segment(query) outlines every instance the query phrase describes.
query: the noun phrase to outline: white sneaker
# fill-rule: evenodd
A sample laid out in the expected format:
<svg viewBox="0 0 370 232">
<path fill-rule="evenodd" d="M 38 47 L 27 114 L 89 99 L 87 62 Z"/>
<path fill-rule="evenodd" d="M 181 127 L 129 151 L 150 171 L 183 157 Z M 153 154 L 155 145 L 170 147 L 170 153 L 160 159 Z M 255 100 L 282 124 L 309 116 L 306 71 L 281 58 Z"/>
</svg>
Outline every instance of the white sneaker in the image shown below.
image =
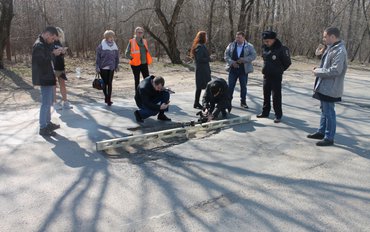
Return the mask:
<svg viewBox="0 0 370 232">
<path fill-rule="evenodd" d="M 71 109 L 74 107 L 70 105 L 69 101 L 65 101 L 63 104 L 63 108 L 66 109 Z"/>
<path fill-rule="evenodd" d="M 63 108 L 60 102 L 57 102 L 53 104 L 54 109 L 57 110 L 62 110 Z"/>
</svg>

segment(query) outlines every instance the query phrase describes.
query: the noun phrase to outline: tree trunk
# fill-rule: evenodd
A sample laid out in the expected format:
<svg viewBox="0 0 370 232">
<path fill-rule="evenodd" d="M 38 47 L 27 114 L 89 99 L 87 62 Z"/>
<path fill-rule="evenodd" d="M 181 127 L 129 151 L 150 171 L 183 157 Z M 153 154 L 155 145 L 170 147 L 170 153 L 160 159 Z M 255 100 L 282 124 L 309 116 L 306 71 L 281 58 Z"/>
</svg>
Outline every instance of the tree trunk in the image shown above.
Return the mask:
<svg viewBox="0 0 370 232">
<path fill-rule="evenodd" d="M 12 19 L 14 15 L 13 12 L 13 0 L 2 0 L 1 4 L 0 5 L 0 14 L 1 12 L 0 19 L 0 69 L 4 69 L 3 60 L 4 48 L 5 48 L 7 40 L 9 39 L 11 23 Z"/>
<path fill-rule="evenodd" d="M 8 39 L 6 41 L 6 56 L 8 61 L 11 61 L 11 50 L 10 39 L 8 36 Z"/>
<path fill-rule="evenodd" d="M 249 0 L 247 3 L 246 0 L 242 0 L 241 5 L 239 18 L 238 27 L 238 31 L 242 31 L 245 32 L 247 27 L 246 20 L 247 14 L 248 16 L 249 11 L 251 11 L 254 1 L 255 0 Z"/>
<path fill-rule="evenodd" d="M 207 31 L 208 37 L 208 44 L 211 52 L 213 51 L 212 36 L 213 17 L 213 13 L 214 9 L 215 0 L 211 0 L 210 10 L 210 14 L 208 22 L 208 33 Z"/>
<path fill-rule="evenodd" d="M 177 0 L 175 7 L 172 14 L 170 22 L 169 23 L 167 19 L 161 8 L 161 0 L 155 0 L 154 5 L 155 12 L 161 23 L 164 29 L 167 41 L 167 45 L 147 27 L 145 27 L 146 29 L 152 37 L 156 40 L 165 48 L 166 52 L 170 59 L 173 64 L 181 64 L 183 63 L 180 56 L 180 52 L 177 47 L 176 32 L 176 27 L 181 8 L 184 2 L 184 0 Z"/>
<path fill-rule="evenodd" d="M 234 40 L 235 33 L 234 32 L 234 28 L 233 13 L 232 0 L 229 0 L 227 1 L 228 5 L 228 13 L 230 28 L 229 34 L 230 38 L 230 39 L 229 43 L 230 42 Z"/>
</svg>

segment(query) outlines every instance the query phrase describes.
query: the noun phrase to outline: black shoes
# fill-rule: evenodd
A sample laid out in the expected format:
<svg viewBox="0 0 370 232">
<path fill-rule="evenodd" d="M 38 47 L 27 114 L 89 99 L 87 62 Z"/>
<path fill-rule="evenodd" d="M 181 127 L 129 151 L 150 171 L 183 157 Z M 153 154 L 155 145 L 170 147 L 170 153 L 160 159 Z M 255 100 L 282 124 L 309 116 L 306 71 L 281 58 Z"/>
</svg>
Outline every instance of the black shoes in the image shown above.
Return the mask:
<svg viewBox="0 0 370 232">
<path fill-rule="evenodd" d="M 241 107 L 247 109 L 249 108 L 246 102 L 244 101 L 243 100 L 240 104 Z"/>
<path fill-rule="evenodd" d="M 57 133 L 52 130 L 47 126 L 45 127 L 40 129 L 39 131 L 39 135 L 44 136 L 55 136 L 56 134 Z"/>
<path fill-rule="evenodd" d="M 194 103 L 193 108 L 198 109 L 203 109 L 203 106 L 198 102 L 199 103 Z"/>
<path fill-rule="evenodd" d="M 105 103 L 109 106 L 111 106 L 113 103 L 110 98 L 111 97 L 105 97 Z"/>
<path fill-rule="evenodd" d="M 49 128 L 49 130 L 53 131 L 60 128 L 60 125 L 59 124 L 55 124 L 51 122 L 47 125 L 47 128 Z"/>
<path fill-rule="evenodd" d="M 159 113 L 157 117 L 158 120 L 163 121 L 171 121 L 171 119 L 167 117 L 164 113 Z"/>
<path fill-rule="evenodd" d="M 46 126 L 47 127 L 42 128 L 39 130 L 39 134 L 43 136 L 55 136 L 56 134 L 57 133 L 53 131 L 60 128 L 60 125 L 59 124 L 55 124 L 51 122 Z"/>
<path fill-rule="evenodd" d="M 134 113 L 136 121 L 136 122 L 141 123 L 145 122 L 144 121 L 141 116 L 138 110 L 137 109 Z"/>
<path fill-rule="evenodd" d="M 330 146 L 334 145 L 334 141 L 333 140 L 325 139 L 324 140 L 325 135 L 319 132 L 315 132 L 315 133 L 307 135 L 307 138 L 314 139 L 322 140 L 318 142 L 315 144 L 318 146 Z"/>
<path fill-rule="evenodd" d="M 267 118 L 270 116 L 262 113 L 258 115 L 257 114 L 257 118 Z"/>
<path fill-rule="evenodd" d="M 330 146 L 334 145 L 334 141 L 332 140 L 326 139 L 324 139 L 316 143 L 317 146 Z"/>
<path fill-rule="evenodd" d="M 318 132 L 311 134 L 307 135 L 307 138 L 313 139 L 317 139 L 320 140 L 324 139 L 324 134 Z"/>
</svg>

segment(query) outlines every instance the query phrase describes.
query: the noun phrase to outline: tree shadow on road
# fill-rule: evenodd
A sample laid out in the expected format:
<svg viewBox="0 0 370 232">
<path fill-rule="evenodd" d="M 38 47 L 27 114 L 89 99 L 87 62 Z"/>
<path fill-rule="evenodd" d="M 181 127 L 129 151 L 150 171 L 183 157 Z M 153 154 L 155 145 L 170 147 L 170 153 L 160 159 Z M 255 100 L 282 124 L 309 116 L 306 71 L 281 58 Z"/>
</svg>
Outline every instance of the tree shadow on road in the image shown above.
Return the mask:
<svg viewBox="0 0 370 232">
<path fill-rule="evenodd" d="M 32 85 L 25 81 L 23 77 L 20 76 L 16 73 L 11 70 L 7 69 L 0 69 L 0 80 L 1 86 L 0 88 L 15 91 L 17 90 L 22 91 L 27 91 L 34 102 L 39 102 L 40 97 L 40 93 L 38 89 L 35 89 Z M 6 98 L 0 103 L 4 103 L 6 101 L 12 101 L 12 95 L 11 95 Z M 14 94 L 11 91 L 10 94 Z"/>
<path fill-rule="evenodd" d="M 69 228 L 72 231 L 96 231 L 100 216 L 103 209 L 103 202 L 106 196 L 106 192 L 111 175 L 108 169 L 108 163 L 106 159 L 100 155 L 92 153 L 81 147 L 76 141 L 72 141 L 61 135 L 57 134 L 54 138 L 45 138 L 48 142 L 55 145 L 52 150 L 65 164 L 72 168 L 80 168 L 79 176 L 65 190 L 59 197 L 52 207 L 52 209 L 47 213 L 45 218 L 40 225 L 38 231 L 47 231 L 53 229 L 53 224 L 57 224 L 60 217 L 68 215 L 70 219 Z M 92 207 L 91 212 L 88 217 L 81 217 L 80 212 L 81 212 L 80 208 L 86 207 L 85 204 L 87 199 L 89 199 L 88 205 Z M 98 194 L 92 196 L 91 194 L 92 190 Z"/>
</svg>

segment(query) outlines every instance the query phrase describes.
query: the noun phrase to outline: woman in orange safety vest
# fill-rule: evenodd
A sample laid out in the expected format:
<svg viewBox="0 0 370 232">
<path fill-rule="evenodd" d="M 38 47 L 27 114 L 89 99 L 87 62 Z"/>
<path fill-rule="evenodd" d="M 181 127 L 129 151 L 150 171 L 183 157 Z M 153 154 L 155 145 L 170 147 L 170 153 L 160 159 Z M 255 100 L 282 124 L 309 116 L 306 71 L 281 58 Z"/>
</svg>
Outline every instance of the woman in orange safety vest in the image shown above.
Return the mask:
<svg viewBox="0 0 370 232">
<path fill-rule="evenodd" d="M 140 72 L 142 73 L 143 79 L 149 75 L 148 64 L 149 66 L 152 62 L 152 58 L 149 52 L 148 47 L 147 40 L 143 38 L 144 33 L 144 29 L 141 27 L 137 27 L 135 30 L 135 34 L 134 38 L 130 39 L 125 54 L 128 59 L 130 59 L 130 64 L 134 75 L 135 83 L 135 90 L 136 92 L 140 81 Z"/>
</svg>

